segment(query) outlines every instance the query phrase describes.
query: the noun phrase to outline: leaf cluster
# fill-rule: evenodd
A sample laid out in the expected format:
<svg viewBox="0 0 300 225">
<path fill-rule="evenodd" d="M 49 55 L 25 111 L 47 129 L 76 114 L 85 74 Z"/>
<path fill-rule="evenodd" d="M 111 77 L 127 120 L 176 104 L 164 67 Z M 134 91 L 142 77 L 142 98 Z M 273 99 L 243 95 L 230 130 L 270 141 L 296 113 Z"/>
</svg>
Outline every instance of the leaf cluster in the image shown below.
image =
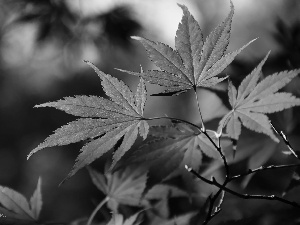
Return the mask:
<svg viewBox="0 0 300 225">
<path fill-rule="evenodd" d="M 262 166 L 277 148 L 281 138 L 291 155 L 298 157 L 285 134 L 277 130 L 267 115 L 300 105 L 300 99 L 287 92 L 278 92 L 300 73 L 299 68 L 263 76 L 262 69 L 270 53 L 245 77 L 238 87 L 232 84 L 229 76 L 220 76 L 226 68 L 251 41 L 239 49 L 230 53 L 226 53 L 229 43 L 234 7 L 231 1 L 231 8 L 227 17 L 204 39 L 199 24 L 184 5 L 179 5 L 183 12 L 183 16 L 176 33 L 174 49 L 162 43 L 153 41 L 140 37 L 135 37 L 145 48 L 151 61 L 160 69 L 137 72 L 120 70 L 140 78 L 135 94 L 123 81 L 101 71 L 90 62 L 85 61 L 98 75 L 107 98 L 95 96 L 82 96 L 67 97 L 58 101 L 41 104 L 35 107 L 53 107 L 79 118 L 58 129 L 29 153 L 28 158 L 46 147 L 61 146 L 82 141 L 86 141 L 80 152 L 72 169 L 65 180 L 107 153 L 112 152 L 112 162 L 107 164 L 105 171 L 99 172 L 88 166 L 88 169 L 92 182 L 106 196 L 96 207 L 88 219 L 83 220 L 87 225 L 94 224 L 94 219 L 100 209 L 113 211 L 112 217 L 107 221 L 109 225 L 135 225 L 142 224 L 142 220 L 137 217 L 142 213 L 146 224 L 189 224 L 189 220 L 207 224 L 220 213 L 227 201 L 224 197 L 228 193 L 242 199 L 267 201 L 279 203 L 299 209 L 300 204 L 289 197 L 297 185 L 289 184 L 285 190 L 288 194 L 286 198 L 275 195 L 252 195 L 233 189 L 229 184 L 243 177 L 248 177 L 247 183 L 252 175 L 262 171 L 296 167 L 300 164 Z M 194 92 L 201 122 L 201 126 L 185 120 L 166 116 L 149 118 L 144 117 L 144 110 L 147 99 L 146 82 L 157 84 L 166 88 L 164 92 L 155 95 L 178 95 L 190 90 Z M 213 88 L 228 78 L 228 100 L 232 109 L 220 119 L 216 130 L 207 129 L 202 117 L 197 94 L 198 88 Z M 12 212 L 24 219 L 37 221 L 41 207 L 40 182 L 30 204 L 20 195 L 6 188 L 2 188 L 0 202 L 6 209 L 2 208 L 4 214 L 10 216 Z M 255 144 L 252 139 L 246 147 L 240 144 L 244 134 L 249 131 L 264 135 L 262 140 L 268 140 L 259 143 L 258 148 L 268 144 L 268 153 L 250 152 Z M 249 165 L 256 166 L 234 176 L 231 172 L 231 164 L 242 161 L 247 157 L 251 159 Z M 176 218 L 169 204 L 175 198 L 188 201 L 189 209 L 181 211 L 181 215 Z M 150 126 L 148 122 L 163 118 L 172 122 L 165 126 Z M 256 218 L 232 222 L 232 224 L 248 223 Z M 225 170 L 217 177 L 214 172 L 219 167 Z M 140 135 L 142 144 L 135 146 Z M 236 158 L 231 159 L 232 151 L 236 152 Z M 124 213 L 124 208 L 134 213 Z M 134 206 L 142 211 L 133 211 Z M 82 224 L 78 221 L 72 224 Z M 21 206 L 14 205 L 14 201 Z M 246 151 L 248 155 L 241 154 Z"/>
</svg>

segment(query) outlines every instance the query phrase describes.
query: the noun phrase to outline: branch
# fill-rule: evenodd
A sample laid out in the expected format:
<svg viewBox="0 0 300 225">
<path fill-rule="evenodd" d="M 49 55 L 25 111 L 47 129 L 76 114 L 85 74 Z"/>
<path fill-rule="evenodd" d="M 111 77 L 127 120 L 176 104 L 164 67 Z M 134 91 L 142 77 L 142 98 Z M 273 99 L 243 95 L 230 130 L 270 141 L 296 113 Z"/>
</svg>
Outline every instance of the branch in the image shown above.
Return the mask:
<svg viewBox="0 0 300 225">
<path fill-rule="evenodd" d="M 250 174 L 262 171 L 273 169 L 287 168 L 291 167 L 295 167 L 300 166 L 300 164 L 289 164 L 287 165 L 276 165 L 266 166 L 262 166 L 258 168 L 254 169 L 250 169 L 246 172 L 245 173 L 233 176 L 228 179 L 229 181 L 229 182 L 233 180 L 237 179 L 244 176 L 250 175 Z"/>
<path fill-rule="evenodd" d="M 269 121 L 269 122 L 272 128 L 282 139 L 290 151 L 296 158 L 300 160 L 298 156 L 289 142 L 286 136 L 283 132 L 284 131 L 280 131 L 280 133 L 274 126 L 270 120 Z"/>
<path fill-rule="evenodd" d="M 206 218 L 202 225 L 204 225 L 208 224 L 209 221 L 218 214 L 221 210 L 221 206 L 223 202 L 224 197 L 224 193 L 226 193 L 220 189 L 219 189 L 217 193 L 212 197 L 214 198 L 209 197 L 210 203 L 208 212 L 206 216 Z M 214 204 L 217 199 L 222 192 L 222 195 L 219 203 L 215 208 L 214 212 L 213 213 L 214 205 Z"/>
<path fill-rule="evenodd" d="M 165 116 L 161 117 L 156 117 L 148 118 L 144 118 L 144 120 L 154 120 L 163 119 L 167 119 L 176 121 L 190 125 L 194 127 L 198 130 L 200 131 L 198 132 L 202 132 L 201 128 L 198 126 L 188 121 L 182 119 L 176 118 Z"/>
<path fill-rule="evenodd" d="M 214 146 L 220 155 L 223 161 L 223 162 L 225 169 L 226 175 L 226 179 L 228 178 L 229 174 L 229 168 L 226 158 L 221 149 L 220 142 L 220 137 L 217 139 L 219 139 L 218 141 L 218 145 L 215 144 L 215 143 L 205 130 L 204 133 L 202 130 L 202 132 L 210 141 Z"/>
<path fill-rule="evenodd" d="M 147 118 L 143 118 L 146 120 L 152 120 L 163 119 L 167 119 L 176 121 L 184 123 L 192 126 L 196 128 L 197 130 L 205 135 L 213 145 L 216 149 L 220 155 L 223 161 L 225 167 L 226 173 L 226 180 L 229 175 L 229 167 L 226 159 L 224 154 L 223 153 L 221 149 L 220 142 L 220 136 L 218 139 L 218 145 L 214 142 L 210 136 L 208 135 L 207 130 L 203 130 L 198 126 L 188 121 L 181 119 L 165 116 L 161 117 L 157 117 Z"/>
<path fill-rule="evenodd" d="M 224 191 L 243 199 L 257 199 L 274 201 L 278 201 L 295 207 L 300 208 L 300 205 L 297 203 L 296 202 L 287 200 L 274 195 L 269 196 L 263 195 L 256 195 L 242 194 L 232 190 L 221 184 L 217 182 L 215 178 L 213 176 L 211 181 L 203 177 L 191 168 L 186 165 L 185 168 L 191 173 L 203 181 L 207 183 L 215 186 L 219 188 Z"/>
</svg>

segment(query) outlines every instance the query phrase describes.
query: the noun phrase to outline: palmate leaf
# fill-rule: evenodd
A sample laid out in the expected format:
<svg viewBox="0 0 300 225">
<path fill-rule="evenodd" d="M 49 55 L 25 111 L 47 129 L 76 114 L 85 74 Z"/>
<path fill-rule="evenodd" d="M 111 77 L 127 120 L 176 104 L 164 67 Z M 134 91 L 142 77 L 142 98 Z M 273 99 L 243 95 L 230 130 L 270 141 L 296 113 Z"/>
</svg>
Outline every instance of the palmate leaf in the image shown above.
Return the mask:
<svg viewBox="0 0 300 225">
<path fill-rule="evenodd" d="M 212 158 L 220 159 L 219 155 L 213 145 L 204 135 L 187 125 L 179 123 L 167 126 L 154 126 L 150 128 L 149 135 L 154 136 L 153 140 L 149 141 L 136 150 L 134 150 L 124 157 L 122 163 L 125 165 L 135 163 L 146 163 L 149 167 L 149 177 L 147 181 L 147 188 L 162 180 L 179 168 L 184 168 L 185 164 L 189 165 L 198 170 L 202 162 L 202 153 Z"/>
<path fill-rule="evenodd" d="M 119 211 L 118 210 L 118 206 L 121 204 L 133 206 L 149 206 L 150 204 L 149 200 L 160 200 L 167 197 L 173 197 L 186 196 L 186 193 L 179 189 L 175 187 L 167 185 L 160 184 L 155 186 L 144 196 L 142 196 L 145 188 L 146 187 L 147 173 L 146 171 L 140 168 L 126 167 L 126 169 L 113 172 L 108 172 L 105 174 L 100 173 L 90 168 L 88 168 L 89 173 L 93 182 L 95 186 L 109 198 L 108 203 L 108 207 L 115 212 Z"/>
<path fill-rule="evenodd" d="M 39 178 L 37 186 L 35 191 L 29 202 L 27 200 L 23 195 L 9 188 L 0 186 L 0 224 L 37 224 L 42 206 L 41 183 L 41 178 Z"/>
<path fill-rule="evenodd" d="M 285 71 L 271 75 L 267 77 L 258 83 L 260 78 L 261 70 L 269 54 L 268 54 L 253 71 L 243 80 L 238 89 L 230 82 L 229 83 L 228 90 L 229 100 L 232 107 L 231 111 L 223 117 L 219 124 L 219 133 L 226 125 L 226 131 L 231 138 L 238 140 L 241 133 L 241 126 L 242 124 L 249 129 L 259 133 L 263 133 L 271 137 L 274 141 L 278 142 L 279 141 L 273 132 L 268 117 L 264 114 L 277 112 L 289 108 L 300 105 L 300 100 L 289 93 L 281 92 L 277 92 L 282 88 L 300 73 L 300 70 Z"/>
<path fill-rule="evenodd" d="M 89 167 L 89 172 L 92 180 L 96 187 L 102 192 L 109 198 L 108 203 L 108 207 L 115 212 L 117 212 L 119 204 L 123 204 L 132 206 L 136 206 L 140 205 L 142 193 L 145 187 L 146 179 L 147 179 L 147 175 L 144 171 L 140 170 L 131 170 L 128 168 L 122 171 L 118 171 L 114 173 L 108 172 L 105 175 L 94 170 Z"/>
<path fill-rule="evenodd" d="M 248 46 L 252 41 L 248 43 L 241 48 L 225 55 L 229 42 L 232 18 L 234 12 L 234 8 L 231 1 L 231 9 L 229 14 L 225 20 L 209 34 L 204 42 L 200 26 L 184 5 L 179 5 L 183 11 L 183 16 L 176 33 L 175 44 L 177 51 L 162 43 L 149 40 L 139 37 L 132 37 L 142 43 L 146 50 L 150 59 L 162 70 L 151 70 L 139 73 L 125 70 L 120 70 L 130 74 L 142 77 L 147 81 L 151 83 L 163 86 L 167 88 L 161 95 L 168 95 L 179 94 L 193 88 L 200 87 L 211 87 L 224 80 L 227 77 L 219 78 L 215 77 L 222 72 L 244 48 Z"/>
<path fill-rule="evenodd" d="M 101 79 L 101 83 L 106 94 L 111 100 L 95 96 L 83 96 L 67 97 L 62 100 L 38 105 L 35 107 L 53 107 L 79 117 L 83 117 L 59 128 L 42 143 L 30 152 L 28 158 L 33 154 L 42 149 L 48 147 L 65 145 L 88 139 L 93 139 L 83 147 L 72 170 L 68 175 L 66 179 L 72 176 L 80 169 L 89 164 L 113 148 L 120 139 L 124 137 L 120 146 L 116 151 L 113 157 L 113 163 L 115 163 L 128 151 L 135 141 L 139 133 L 145 140 L 150 127 L 143 117 L 143 112 L 146 100 L 146 88 L 144 80 L 141 77 L 135 96 L 123 82 L 109 75 L 104 73 L 91 63 L 87 62 L 88 65 L 92 67 Z"/>
</svg>

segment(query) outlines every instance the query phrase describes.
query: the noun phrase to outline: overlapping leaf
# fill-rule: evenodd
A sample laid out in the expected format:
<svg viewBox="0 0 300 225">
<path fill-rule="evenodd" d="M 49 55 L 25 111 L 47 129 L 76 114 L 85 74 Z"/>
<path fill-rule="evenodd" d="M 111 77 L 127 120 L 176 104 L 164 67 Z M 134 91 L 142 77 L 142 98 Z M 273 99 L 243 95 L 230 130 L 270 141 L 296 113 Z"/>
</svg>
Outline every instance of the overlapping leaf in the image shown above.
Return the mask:
<svg viewBox="0 0 300 225">
<path fill-rule="evenodd" d="M 164 220 L 158 217 L 157 217 L 153 219 L 152 220 L 150 225 L 157 225 L 155 224 L 164 225 L 188 225 L 190 224 L 190 220 L 198 213 L 192 212 L 190 212 L 185 214 L 177 216 L 176 216 L 173 218 L 168 220 Z"/>
<path fill-rule="evenodd" d="M 175 46 L 177 51 L 162 43 L 149 40 L 139 37 L 134 37 L 144 45 L 149 57 L 162 71 L 152 70 L 139 73 L 129 71 L 121 70 L 130 74 L 142 77 L 147 81 L 151 83 L 163 86 L 167 88 L 163 94 L 171 95 L 175 94 L 179 94 L 193 88 L 200 87 L 211 87 L 227 78 L 221 78 L 215 77 L 219 74 L 226 68 L 243 49 L 249 45 L 252 41 L 235 51 L 225 55 L 226 50 L 229 42 L 232 18 L 234 11 L 233 5 L 231 2 L 231 9 L 229 14 L 225 20 L 209 34 L 204 42 L 202 33 L 198 23 L 184 5 L 179 5 L 183 11 L 183 16 L 181 22 L 178 27 L 175 40 Z"/>
<path fill-rule="evenodd" d="M 35 224 L 38 220 L 42 206 L 41 185 L 41 178 L 38 181 L 37 187 L 34 193 L 29 202 L 27 200 L 23 195 L 9 188 L 0 186 L 0 224 Z"/>
<path fill-rule="evenodd" d="M 113 173 L 108 172 L 104 175 L 89 168 L 89 172 L 92 180 L 96 187 L 101 191 L 109 198 L 108 203 L 108 207 L 116 213 L 119 205 L 120 204 L 135 206 L 142 206 L 140 205 L 149 206 L 149 200 L 159 200 L 165 198 L 166 196 L 171 197 L 186 196 L 185 192 L 182 191 L 177 188 L 171 186 L 165 185 L 157 185 L 154 187 L 142 198 L 142 195 L 146 185 L 147 175 L 146 171 L 140 168 L 136 168 L 126 167 L 126 169 L 117 171 Z"/>
<path fill-rule="evenodd" d="M 88 139 L 93 139 L 83 147 L 72 170 L 67 177 L 69 177 L 75 174 L 78 170 L 92 162 L 114 147 L 117 142 L 123 137 L 123 141 L 113 156 L 114 162 L 117 162 L 134 143 L 139 133 L 144 139 L 146 138 L 149 128 L 143 117 L 143 112 L 146 99 L 146 88 L 144 80 L 141 78 L 135 96 L 123 82 L 101 71 L 91 63 L 87 62 L 95 71 L 101 79 L 101 83 L 105 92 L 111 99 L 111 100 L 95 96 L 83 96 L 67 97 L 62 100 L 38 105 L 35 107 L 53 107 L 59 109 L 76 116 L 85 117 L 76 120 L 58 129 L 42 143 L 30 152 L 28 158 L 33 154 L 46 147 L 59 146 L 77 142 Z"/>
<path fill-rule="evenodd" d="M 229 83 L 228 90 L 229 100 L 232 107 L 232 110 L 221 119 L 219 126 L 219 132 L 226 126 L 226 130 L 230 137 L 237 140 L 241 132 L 241 124 L 242 124 L 249 129 L 259 133 L 263 133 L 271 137 L 274 141 L 278 142 L 279 140 L 274 134 L 268 118 L 265 114 L 277 112 L 295 106 L 300 105 L 300 100 L 289 93 L 281 92 L 277 92 L 282 88 L 300 73 L 300 70 L 285 71 L 271 75 L 258 83 L 260 76 L 262 67 L 267 59 L 268 54 L 253 71 L 243 80 L 238 89 L 236 89 L 232 83 Z"/>
<path fill-rule="evenodd" d="M 121 214 L 116 214 L 115 212 L 112 216 L 112 218 L 107 225 L 138 225 L 141 223 L 136 221 L 139 214 L 140 213 L 137 213 L 133 215 L 125 220 L 124 219 L 123 215 Z"/>
<path fill-rule="evenodd" d="M 220 159 L 218 153 L 211 142 L 202 134 L 198 131 L 191 128 L 189 125 L 181 124 L 175 124 L 168 126 L 163 126 L 151 127 L 149 134 L 154 137 L 154 140 L 149 141 L 138 149 L 130 153 L 129 156 L 125 157 L 122 163 L 127 164 L 144 162 L 150 167 L 149 172 L 149 177 L 147 187 L 153 185 L 156 181 L 160 181 L 182 166 L 183 169 L 185 164 L 189 165 L 198 170 L 202 162 L 202 153 L 204 153 L 210 157 Z"/>
</svg>

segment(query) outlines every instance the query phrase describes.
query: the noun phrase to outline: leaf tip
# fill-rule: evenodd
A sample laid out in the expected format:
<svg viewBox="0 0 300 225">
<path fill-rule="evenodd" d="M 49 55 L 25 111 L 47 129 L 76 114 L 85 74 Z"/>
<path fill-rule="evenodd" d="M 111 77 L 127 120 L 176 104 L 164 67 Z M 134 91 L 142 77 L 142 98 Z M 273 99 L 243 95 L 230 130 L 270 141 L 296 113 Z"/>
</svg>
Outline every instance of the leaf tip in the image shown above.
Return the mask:
<svg viewBox="0 0 300 225">
<path fill-rule="evenodd" d="M 250 44 L 257 40 L 258 39 L 260 38 L 258 37 L 255 38 L 248 42 L 250 43 L 247 44 Z"/>
<path fill-rule="evenodd" d="M 42 177 L 40 176 L 39 175 L 38 182 L 37 186 L 41 186 L 42 184 Z"/>
<path fill-rule="evenodd" d="M 230 0 L 230 7 L 231 11 L 234 11 L 234 5 L 232 1 L 233 0 Z"/>
<path fill-rule="evenodd" d="M 61 187 L 68 179 L 69 181 L 70 175 L 67 175 L 67 177 L 66 177 L 59 183 L 58 187 Z"/>
<path fill-rule="evenodd" d="M 36 152 L 33 150 L 28 154 L 26 159 L 29 160 L 29 158 Z"/>
<path fill-rule="evenodd" d="M 177 3 L 178 6 L 184 11 L 188 10 L 187 9 L 187 7 L 183 4 L 181 4 Z"/>
<path fill-rule="evenodd" d="M 94 68 L 95 66 L 93 63 L 87 60 L 84 60 L 85 63 Z"/>
<path fill-rule="evenodd" d="M 29 160 L 30 157 L 37 152 L 46 147 L 44 144 L 46 144 L 44 142 L 42 143 L 32 150 L 31 151 L 27 156 L 27 160 Z"/>
<path fill-rule="evenodd" d="M 115 68 L 113 69 L 117 70 L 121 72 L 125 72 L 127 71 L 119 68 Z"/>
</svg>

